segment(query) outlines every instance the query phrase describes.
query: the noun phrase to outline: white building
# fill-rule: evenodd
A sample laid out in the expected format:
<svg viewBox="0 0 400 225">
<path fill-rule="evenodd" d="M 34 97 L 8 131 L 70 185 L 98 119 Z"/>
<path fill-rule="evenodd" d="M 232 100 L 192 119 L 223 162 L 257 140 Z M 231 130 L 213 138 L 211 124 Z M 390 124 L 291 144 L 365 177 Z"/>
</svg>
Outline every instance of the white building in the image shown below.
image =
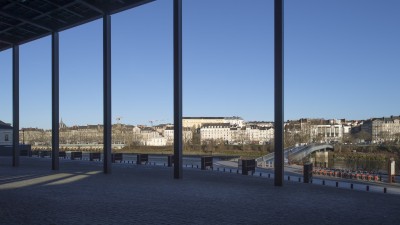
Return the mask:
<svg viewBox="0 0 400 225">
<path fill-rule="evenodd" d="M 246 134 L 247 138 L 248 136 L 249 142 L 253 143 L 257 142 L 257 144 L 260 140 L 260 131 L 258 127 L 259 126 L 247 126 L 245 130 Z"/>
<path fill-rule="evenodd" d="M 217 140 L 225 142 L 230 143 L 232 142 L 231 129 L 230 130 L 231 126 L 229 123 L 213 123 L 209 124 L 203 124 L 203 125 L 200 129 L 201 142 L 203 143 L 209 141 L 213 140 Z"/>
<path fill-rule="evenodd" d="M 165 146 L 167 143 L 167 139 L 164 137 L 152 127 L 134 127 L 133 130 L 133 141 L 136 142 L 140 142 L 141 145 L 148 146 Z"/>
<path fill-rule="evenodd" d="M 263 144 L 271 141 L 274 137 L 274 131 L 273 127 L 261 127 L 253 125 L 254 126 L 246 126 L 245 132 L 246 134 L 244 135 L 248 138 L 248 142 L 253 143 Z"/>
<path fill-rule="evenodd" d="M 301 120 L 287 121 L 285 124 L 285 131 L 289 134 L 295 134 L 301 136 L 301 141 L 310 143 L 313 142 L 325 143 L 334 142 L 342 142 L 345 135 L 351 133 L 352 123 L 347 121 L 344 119 L 339 120 L 337 119 L 332 119 L 328 120 L 322 119 L 299 119 Z"/>
<path fill-rule="evenodd" d="M 311 128 L 311 138 L 315 138 L 317 137 L 319 138 L 321 142 L 325 142 L 326 143 L 334 141 L 341 142 L 343 137 L 344 132 L 344 128 L 343 125 L 339 124 L 330 124 L 328 125 L 312 125 Z M 348 132 L 349 130 L 346 125 L 346 131 Z"/>
<path fill-rule="evenodd" d="M 142 143 L 143 145 L 148 146 L 166 146 L 167 144 L 167 139 L 164 137 L 163 137 L 159 136 L 161 137 L 153 137 L 146 140 L 143 140 Z"/>
<path fill-rule="evenodd" d="M 220 124 L 205 124 L 200 130 L 201 138 L 201 142 L 203 143 L 211 140 L 222 141 L 226 143 L 233 144 L 247 144 L 252 143 L 263 144 L 270 141 L 274 136 L 274 129 L 271 127 L 246 126 L 240 127 L 234 126 L 228 123 L 222 123 Z"/>
<path fill-rule="evenodd" d="M 259 127 L 272 127 L 274 126 L 274 122 L 268 121 L 250 121 L 246 122 L 246 125 L 249 126 L 255 125 Z"/>
<path fill-rule="evenodd" d="M 13 143 L 13 129 L 10 124 L 5 123 L 2 121 L 0 121 L 0 145 L 12 145 Z"/>
<path fill-rule="evenodd" d="M 167 145 L 172 145 L 174 140 L 174 127 L 169 126 L 163 131 L 163 135 L 167 140 Z M 191 141 L 193 137 L 193 133 L 191 129 L 188 127 L 183 127 L 183 142 L 189 142 Z"/>
<path fill-rule="evenodd" d="M 244 120 L 240 117 L 234 116 L 232 117 L 183 117 L 183 127 L 196 128 L 201 128 L 203 125 L 208 124 L 218 124 L 227 123 L 233 126 L 237 126 L 240 127 L 244 126 Z"/>
<path fill-rule="evenodd" d="M 234 126 L 241 127 L 245 125 L 245 124 L 244 120 L 240 117 L 234 116 L 232 117 L 225 117 L 223 123 L 228 123 L 232 126 Z"/>
<path fill-rule="evenodd" d="M 261 127 L 259 128 L 260 132 L 260 141 L 259 139 L 260 144 L 262 144 L 272 141 L 272 140 L 274 137 L 274 128 L 272 127 Z"/>
</svg>

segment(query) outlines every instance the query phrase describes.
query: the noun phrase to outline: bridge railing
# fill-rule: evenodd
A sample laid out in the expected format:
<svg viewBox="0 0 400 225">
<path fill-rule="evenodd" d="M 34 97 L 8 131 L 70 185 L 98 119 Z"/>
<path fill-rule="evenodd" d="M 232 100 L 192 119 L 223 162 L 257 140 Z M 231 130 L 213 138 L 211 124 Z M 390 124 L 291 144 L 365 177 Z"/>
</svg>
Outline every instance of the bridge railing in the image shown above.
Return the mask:
<svg viewBox="0 0 400 225">
<path fill-rule="evenodd" d="M 299 158 L 299 156 L 303 157 L 317 151 L 324 149 L 333 149 L 333 146 L 329 144 L 317 144 L 313 143 L 313 144 L 306 145 L 293 147 L 288 148 L 284 150 L 284 156 L 286 159 L 289 155 L 296 158 Z M 257 164 L 259 167 L 263 167 L 265 162 L 273 161 L 274 159 L 274 152 L 273 152 L 261 157 L 260 157 L 256 159 Z M 299 155 L 304 152 L 303 156 Z"/>
</svg>

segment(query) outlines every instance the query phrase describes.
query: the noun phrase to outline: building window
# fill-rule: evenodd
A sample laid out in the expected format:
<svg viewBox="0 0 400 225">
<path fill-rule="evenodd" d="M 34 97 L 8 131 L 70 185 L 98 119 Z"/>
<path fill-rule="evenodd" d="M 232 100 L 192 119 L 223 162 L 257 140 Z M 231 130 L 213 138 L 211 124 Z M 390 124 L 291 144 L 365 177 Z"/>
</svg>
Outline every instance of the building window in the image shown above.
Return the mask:
<svg viewBox="0 0 400 225">
<path fill-rule="evenodd" d="M 5 134 L 5 141 L 9 141 L 9 137 L 8 134 Z"/>
</svg>

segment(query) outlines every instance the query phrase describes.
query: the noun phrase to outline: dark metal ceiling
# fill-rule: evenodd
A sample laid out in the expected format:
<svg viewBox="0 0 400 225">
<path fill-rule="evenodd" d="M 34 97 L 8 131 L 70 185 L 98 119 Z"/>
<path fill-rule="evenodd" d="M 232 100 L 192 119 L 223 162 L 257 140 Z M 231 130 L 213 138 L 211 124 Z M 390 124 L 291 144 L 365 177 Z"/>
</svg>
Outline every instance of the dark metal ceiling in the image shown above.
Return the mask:
<svg viewBox="0 0 400 225">
<path fill-rule="evenodd" d="M 65 0 L 0 0 L 0 51 L 10 48 L 14 45 L 22 44 L 48 35 L 55 31 L 61 31 L 100 18 L 106 13 L 113 14 L 131 8 L 150 2 L 155 0 Z"/>
</svg>

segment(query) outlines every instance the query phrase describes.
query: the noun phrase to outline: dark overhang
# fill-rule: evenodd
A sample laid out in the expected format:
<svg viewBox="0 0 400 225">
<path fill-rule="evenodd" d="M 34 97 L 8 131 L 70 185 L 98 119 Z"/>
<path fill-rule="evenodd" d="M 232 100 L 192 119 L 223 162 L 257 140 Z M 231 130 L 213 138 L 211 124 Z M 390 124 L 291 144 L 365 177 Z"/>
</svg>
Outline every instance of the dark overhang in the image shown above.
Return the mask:
<svg viewBox="0 0 400 225">
<path fill-rule="evenodd" d="M 0 51 L 6 50 L 14 45 L 19 45 L 48 35 L 55 31 L 60 31 L 89 22 L 100 18 L 105 14 L 112 14 L 150 2 L 155 0 L 65 0 L 0 0 Z"/>
</svg>

